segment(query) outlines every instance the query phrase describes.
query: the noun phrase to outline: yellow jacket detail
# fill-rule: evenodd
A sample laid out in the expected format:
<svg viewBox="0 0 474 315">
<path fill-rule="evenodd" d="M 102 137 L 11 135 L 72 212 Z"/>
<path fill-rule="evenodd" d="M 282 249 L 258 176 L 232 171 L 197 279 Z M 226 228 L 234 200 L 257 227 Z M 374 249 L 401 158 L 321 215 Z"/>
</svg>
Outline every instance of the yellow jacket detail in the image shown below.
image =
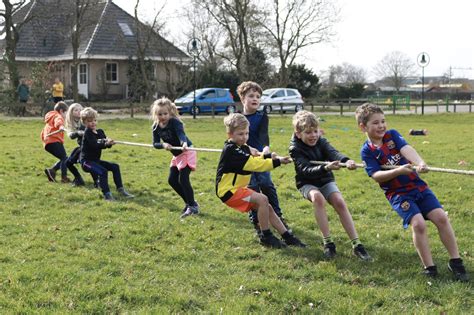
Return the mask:
<svg viewBox="0 0 474 315">
<path fill-rule="evenodd" d="M 223 151 L 222 151 L 217 170 L 216 181 L 216 195 L 224 202 L 231 198 L 237 189 L 245 187 L 249 184 L 252 172 L 262 172 L 269 171 L 279 166 L 280 166 L 280 160 L 272 160 L 270 154 L 263 156 L 254 157 L 250 153 L 250 149 L 247 145 L 239 146 L 230 140 L 226 140 Z"/>
</svg>

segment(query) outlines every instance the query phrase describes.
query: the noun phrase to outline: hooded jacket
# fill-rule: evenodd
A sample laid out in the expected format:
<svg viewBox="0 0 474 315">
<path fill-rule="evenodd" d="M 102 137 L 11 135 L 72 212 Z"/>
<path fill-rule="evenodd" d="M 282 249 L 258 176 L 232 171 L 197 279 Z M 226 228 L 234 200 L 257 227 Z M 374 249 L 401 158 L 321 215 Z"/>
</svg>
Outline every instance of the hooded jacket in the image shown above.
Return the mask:
<svg viewBox="0 0 474 315">
<path fill-rule="evenodd" d="M 44 120 L 46 124 L 43 129 L 41 133 L 41 139 L 45 147 L 48 144 L 57 142 L 64 143 L 64 133 L 60 132 L 50 136 L 47 135 L 58 130 L 64 126 L 64 119 L 61 114 L 57 111 L 49 111 L 45 116 Z"/>
<path fill-rule="evenodd" d="M 311 161 L 337 161 L 345 162 L 349 160 L 349 158 L 338 151 L 324 138 L 320 137 L 314 146 L 309 146 L 294 135 L 293 136 L 290 143 L 289 153 L 294 162 L 296 175 L 295 174 L 296 185 L 298 189 L 308 184 L 318 187 L 321 187 L 330 182 L 335 181 L 334 175 L 331 170 L 325 170 L 325 165 L 316 165 L 311 163 Z"/>
<path fill-rule="evenodd" d="M 219 162 L 217 169 L 216 180 L 216 195 L 224 202 L 230 199 L 236 191 L 240 188 L 246 187 L 249 183 L 252 172 L 264 172 L 269 171 L 281 165 L 280 159 L 271 160 L 271 154 L 255 157 L 251 155 L 249 146 L 245 145 L 239 146 L 229 139 L 225 143 Z"/>
</svg>

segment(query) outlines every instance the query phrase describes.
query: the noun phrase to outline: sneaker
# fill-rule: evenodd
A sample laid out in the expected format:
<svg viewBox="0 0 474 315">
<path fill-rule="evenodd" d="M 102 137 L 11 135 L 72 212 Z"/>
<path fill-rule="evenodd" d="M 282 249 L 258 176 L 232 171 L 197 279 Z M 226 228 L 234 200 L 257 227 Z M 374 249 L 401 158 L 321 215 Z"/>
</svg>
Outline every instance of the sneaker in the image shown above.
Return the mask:
<svg viewBox="0 0 474 315">
<path fill-rule="evenodd" d="M 115 201 L 115 199 L 112 195 L 111 192 L 108 192 L 104 194 L 104 198 L 106 201 L 110 201 L 111 202 Z"/>
<path fill-rule="evenodd" d="M 461 258 L 457 258 L 459 259 L 450 259 L 450 260 L 448 264 L 448 269 L 452 272 L 454 276 L 457 281 L 465 282 L 469 281 L 469 277 L 463 264 L 463 262 Z"/>
<path fill-rule="evenodd" d="M 260 238 L 260 244 L 266 247 L 275 248 L 281 248 L 286 247 L 286 244 L 281 242 L 281 241 L 272 234 L 268 234 L 270 235 L 261 235 Z"/>
<path fill-rule="evenodd" d="M 425 276 L 433 278 L 437 276 L 438 274 L 437 268 L 434 264 L 433 266 L 429 266 L 424 268 L 422 272 Z"/>
<path fill-rule="evenodd" d="M 76 177 L 78 178 L 74 178 L 74 180 L 72 182 L 72 186 L 78 187 L 79 186 L 85 186 L 85 182 L 84 181 L 81 177 Z"/>
<path fill-rule="evenodd" d="M 324 249 L 323 251 L 324 255 L 327 259 L 331 259 L 335 257 L 336 255 L 336 247 L 335 243 L 331 242 L 324 245 Z"/>
<path fill-rule="evenodd" d="M 56 169 L 55 171 L 52 167 L 51 169 L 45 169 L 44 171 L 47 177 L 50 182 L 56 182 L 55 178 L 56 176 Z"/>
<path fill-rule="evenodd" d="M 127 198 L 133 198 L 136 197 L 132 194 L 131 194 L 124 189 L 124 187 L 121 187 L 116 190 L 123 196 Z"/>
<path fill-rule="evenodd" d="M 66 176 L 65 176 L 61 178 L 61 182 L 64 183 L 71 183 L 71 180 Z"/>
<path fill-rule="evenodd" d="M 296 237 L 292 234 L 290 234 L 290 236 L 285 239 L 284 240 L 285 244 L 290 246 L 303 247 L 301 248 L 307 247 L 305 246 L 307 245 L 302 242 Z"/>
<path fill-rule="evenodd" d="M 180 218 L 182 219 L 186 217 L 191 215 L 195 215 L 199 214 L 200 210 L 199 209 L 199 204 L 198 206 L 197 202 L 195 206 L 187 206 L 186 210 L 181 214 Z"/>
<path fill-rule="evenodd" d="M 191 210 L 192 214 L 194 214 L 195 215 L 200 213 L 200 208 L 198 203 L 196 201 L 194 206 L 189 206 L 189 207 Z"/>
<path fill-rule="evenodd" d="M 362 244 L 358 244 L 353 250 L 353 254 L 363 261 L 368 261 L 372 260 L 372 258 L 367 252 L 365 248 Z"/>
</svg>

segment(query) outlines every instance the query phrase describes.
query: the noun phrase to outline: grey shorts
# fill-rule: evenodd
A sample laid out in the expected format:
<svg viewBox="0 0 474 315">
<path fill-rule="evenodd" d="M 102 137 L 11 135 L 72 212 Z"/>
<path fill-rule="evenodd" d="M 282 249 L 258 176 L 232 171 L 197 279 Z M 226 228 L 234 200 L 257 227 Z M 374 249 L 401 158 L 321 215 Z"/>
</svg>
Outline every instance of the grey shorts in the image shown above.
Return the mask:
<svg viewBox="0 0 474 315">
<path fill-rule="evenodd" d="M 340 192 L 335 182 L 330 182 L 325 185 L 319 188 L 313 185 L 307 184 L 303 186 L 299 189 L 300 193 L 302 194 L 304 198 L 310 200 L 310 192 L 313 190 L 318 190 L 324 197 L 327 201 L 329 201 L 329 197 L 332 193 L 336 192 Z"/>
</svg>

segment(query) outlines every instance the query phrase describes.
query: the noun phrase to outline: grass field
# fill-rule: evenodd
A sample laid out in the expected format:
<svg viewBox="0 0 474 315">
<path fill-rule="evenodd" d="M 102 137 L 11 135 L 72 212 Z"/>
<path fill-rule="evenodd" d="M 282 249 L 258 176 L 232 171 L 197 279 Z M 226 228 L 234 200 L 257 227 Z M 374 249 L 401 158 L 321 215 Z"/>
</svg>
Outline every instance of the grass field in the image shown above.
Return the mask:
<svg viewBox="0 0 474 315">
<path fill-rule="evenodd" d="M 320 235 L 316 228 L 310 204 L 302 199 L 294 185 L 293 165 L 282 166 L 273 172 L 284 214 L 296 235 L 309 245 L 306 249 L 271 250 L 260 246 L 246 217 L 222 205 L 214 193 L 215 170 L 219 156 L 215 153 L 199 153 L 198 172 L 192 174 L 192 182 L 203 213 L 180 221 L 179 217 L 183 204 L 167 184 L 167 177 L 170 153 L 166 151 L 119 145 L 103 152 L 103 159 L 120 163 L 125 185 L 137 198 L 110 203 L 103 201 L 99 190 L 92 188 L 90 177 L 86 174 L 87 187 L 81 188 L 47 181 L 42 169 L 52 166 L 54 158 L 43 150 L 39 137 L 42 121 L 31 120 L 0 120 L 0 216 L 0 313 L 222 313 L 226 314 L 243 313 L 424 313 L 473 314 L 473 284 L 454 282 L 446 266 L 448 257 L 433 225 L 428 225 L 433 255 L 440 272 L 439 279 L 429 280 L 420 275 L 421 264 L 413 246 L 410 230 L 403 230 L 400 220 L 390 208 L 380 189 L 362 170 L 350 171 L 344 169 L 336 172 L 336 180 L 352 212 L 361 239 L 375 260 L 366 264 L 351 256 L 350 244 L 332 208 L 329 212 L 332 233 L 338 247 L 338 257 L 330 262 L 323 259 Z M 473 115 L 445 114 L 426 116 L 387 116 L 389 127 L 398 129 L 431 166 L 472 170 L 474 166 Z M 423 175 L 448 212 L 467 268 L 474 271 L 473 245 L 474 176 L 428 173 Z M 365 137 L 356 127 L 353 117 L 324 116 L 322 127 L 331 143 L 342 152 L 359 161 L 359 149 Z M 225 137 L 222 118 L 185 119 L 187 133 L 197 147 L 221 148 Z M 103 128 L 109 137 L 118 140 L 151 143 L 150 122 L 146 120 L 120 119 L 103 120 L 99 118 L 99 128 Z M 291 133 L 291 117 L 276 116 L 270 120 L 270 136 L 273 151 L 286 154 Z M 430 130 L 427 137 L 411 137 L 407 135 L 410 128 Z M 75 146 L 75 141 L 66 140 L 68 152 Z M 457 166 L 460 159 L 468 162 L 469 166 Z"/>
</svg>

